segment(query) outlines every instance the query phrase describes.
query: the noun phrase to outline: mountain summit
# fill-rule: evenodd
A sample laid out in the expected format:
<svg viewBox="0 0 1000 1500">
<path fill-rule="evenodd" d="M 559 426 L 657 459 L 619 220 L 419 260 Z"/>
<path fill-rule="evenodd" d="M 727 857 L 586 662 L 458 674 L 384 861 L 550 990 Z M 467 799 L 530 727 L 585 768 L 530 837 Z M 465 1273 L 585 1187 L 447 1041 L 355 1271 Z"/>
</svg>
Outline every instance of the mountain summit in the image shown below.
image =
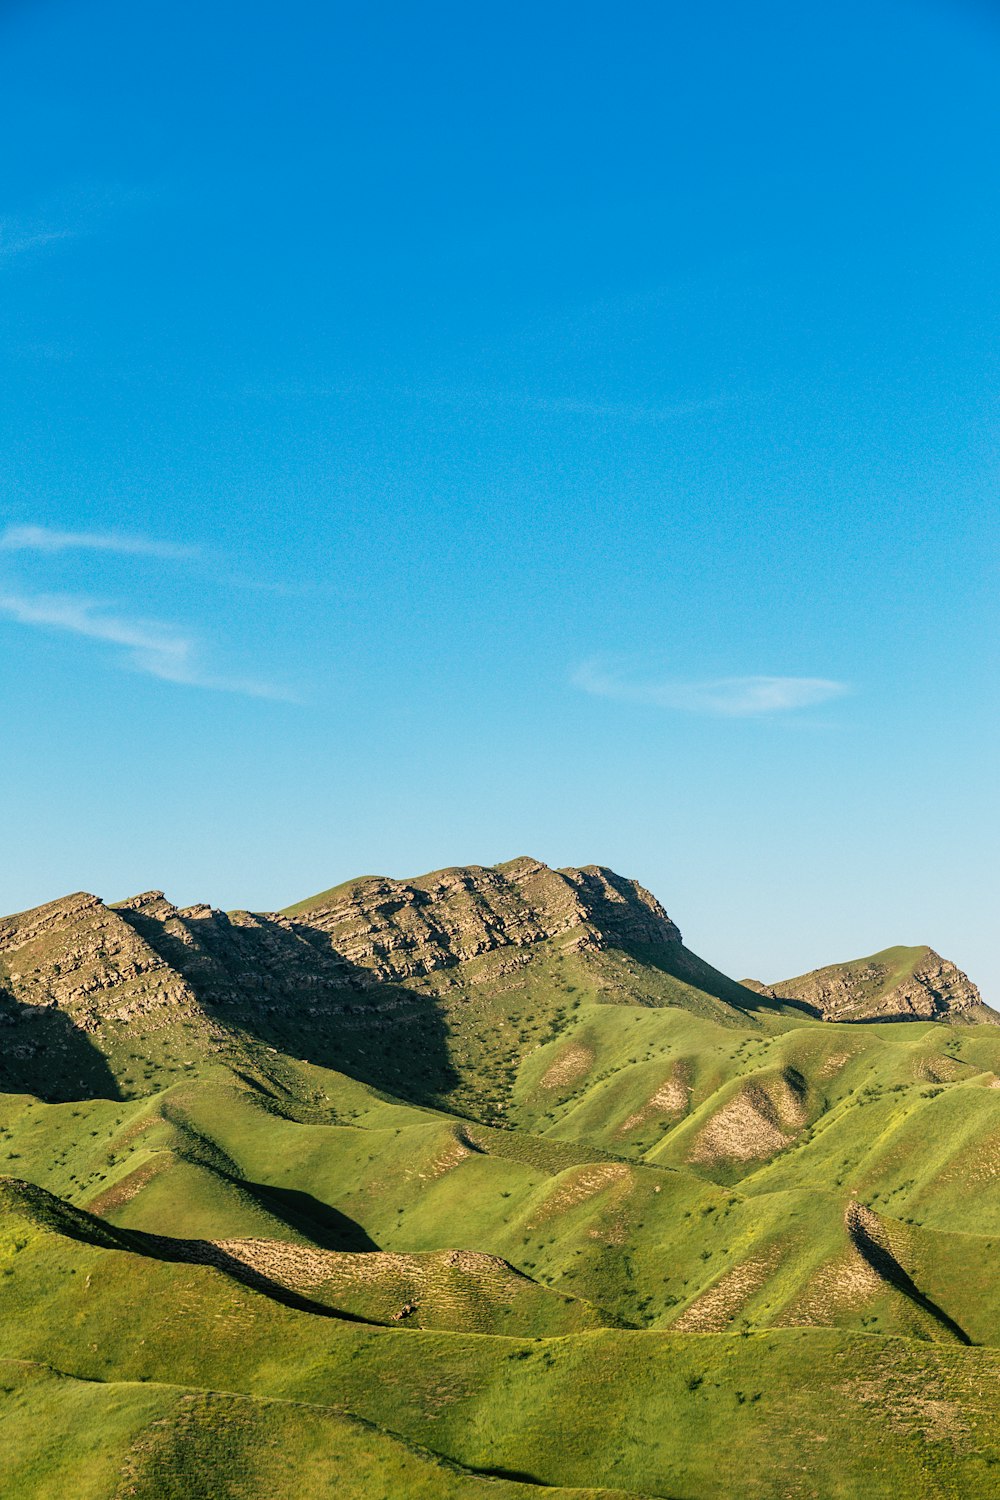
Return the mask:
<svg viewBox="0 0 1000 1500">
<path fill-rule="evenodd" d="M 350 961 L 372 970 L 380 979 L 406 979 L 460 963 L 501 948 L 521 947 L 573 933 L 576 946 L 600 949 L 635 944 L 681 944 L 681 934 L 657 899 L 636 882 L 597 865 L 555 870 L 526 855 L 492 868 L 477 866 L 449 868 L 407 882 L 378 877 L 359 878 L 287 908 L 282 915 L 328 934 L 334 947 Z"/>
<path fill-rule="evenodd" d="M 19 1044 L 30 1055 L 44 1026 L 68 1039 L 113 1025 L 152 1033 L 181 1023 L 199 1030 L 268 1015 L 306 1024 L 351 1010 L 360 991 L 369 993 L 368 1013 L 377 1011 L 377 991 L 394 987 L 393 1005 L 408 1009 L 427 989 L 453 988 L 472 976 L 480 990 L 514 968 L 569 954 L 608 956 L 599 976 L 602 993 L 715 1013 L 796 1012 L 827 1020 L 926 1019 L 970 1022 L 997 1021 L 966 974 L 929 948 L 897 948 L 771 985 L 730 980 L 685 948 L 680 931 L 657 899 L 637 882 L 598 865 L 560 870 L 525 855 L 495 867 L 453 867 L 404 881 L 378 876 L 360 877 L 290 906 L 280 913 L 223 912 L 206 905 L 178 908 L 155 890 L 112 905 L 82 892 L 0 921 L 0 1022 L 36 1022 Z"/>
</svg>

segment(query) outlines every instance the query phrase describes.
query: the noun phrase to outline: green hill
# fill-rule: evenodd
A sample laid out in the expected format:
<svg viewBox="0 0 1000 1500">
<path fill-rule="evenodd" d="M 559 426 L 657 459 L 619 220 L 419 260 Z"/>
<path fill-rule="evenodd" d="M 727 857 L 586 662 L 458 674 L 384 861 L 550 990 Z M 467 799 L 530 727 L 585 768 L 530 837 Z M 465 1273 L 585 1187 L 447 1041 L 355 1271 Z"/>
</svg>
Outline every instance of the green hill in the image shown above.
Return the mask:
<svg viewBox="0 0 1000 1500">
<path fill-rule="evenodd" d="M 954 1022 L 998 1024 L 1000 1017 L 984 1004 L 977 988 L 961 970 L 926 946 L 890 948 L 862 959 L 831 965 L 768 987 L 752 980 L 743 983 L 775 1001 L 797 999 L 814 1008 L 825 1019 L 861 1020 L 884 1019 L 946 1019 Z"/>
<path fill-rule="evenodd" d="M 968 980 L 929 949 L 893 950 L 766 989 L 733 982 L 684 947 L 679 930 L 648 891 L 600 867 L 557 872 L 525 859 L 398 882 L 366 876 L 273 915 L 176 908 L 155 892 L 112 906 L 82 894 L 0 922 L 0 1399 L 5 1437 L 0 1496 L 167 1497 L 628 1496 L 720 1497 L 1000 1495 L 1000 1290 L 991 1269 L 1000 1234 L 1000 1032 Z"/>
</svg>

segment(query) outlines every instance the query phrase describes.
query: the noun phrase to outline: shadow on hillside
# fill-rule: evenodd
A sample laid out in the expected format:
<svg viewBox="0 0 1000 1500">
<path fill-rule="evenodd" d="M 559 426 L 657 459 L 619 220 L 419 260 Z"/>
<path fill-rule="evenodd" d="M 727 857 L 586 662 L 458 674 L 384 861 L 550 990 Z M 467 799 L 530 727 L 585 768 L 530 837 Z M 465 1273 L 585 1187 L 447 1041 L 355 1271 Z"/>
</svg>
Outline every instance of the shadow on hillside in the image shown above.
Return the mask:
<svg viewBox="0 0 1000 1500">
<path fill-rule="evenodd" d="M 163 1262 L 199 1265 L 211 1268 L 293 1310 L 333 1319 L 372 1326 L 383 1326 L 373 1319 L 313 1300 L 239 1257 L 224 1245 L 211 1240 L 177 1238 L 137 1229 L 125 1229 L 69 1204 L 45 1191 L 27 1183 L 18 1185 L 22 1202 L 26 1196 L 29 1215 L 34 1221 L 71 1239 L 104 1250 L 122 1251 Z"/>
<path fill-rule="evenodd" d="M 107 1061 L 90 1037 L 76 1026 L 70 1017 L 54 1006 L 42 1008 L 22 1004 L 6 991 L 0 990 L 0 1092 L 31 1094 L 48 1102 L 68 1102 L 92 1098 L 121 1099 L 121 1094 Z"/>
<path fill-rule="evenodd" d="M 821 1011 L 802 1000 L 774 1000 L 742 985 L 715 969 L 681 943 L 630 944 L 622 946 L 636 960 L 743 1013 L 787 1014 L 793 1011 L 810 1019 L 821 1019 Z"/>
<path fill-rule="evenodd" d="M 848 1232 L 859 1253 L 880 1278 L 887 1282 L 933 1319 L 962 1345 L 971 1346 L 972 1341 L 961 1326 L 937 1303 L 922 1292 L 887 1246 L 879 1243 L 867 1229 L 856 1207 L 853 1212 L 849 1208 L 847 1218 Z"/>
<path fill-rule="evenodd" d="M 301 1233 L 322 1249 L 340 1252 L 364 1253 L 376 1251 L 380 1248 L 361 1225 L 347 1215 L 305 1192 L 251 1182 L 239 1177 L 229 1177 L 231 1183 L 253 1198 L 261 1208 L 291 1228 Z"/>
<path fill-rule="evenodd" d="M 890 1012 L 885 1014 L 865 1016 L 840 1016 L 833 1018 L 837 1024 L 863 1025 L 892 1024 L 927 1024 L 933 1022 L 944 1022 L 950 1025 L 945 1011 L 931 1016 L 922 1016 L 907 1012 Z"/>
<path fill-rule="evenodd" d="M 450 1059 L 445 1021 L 437 998 L 396 984 L 378 984 L 369 971 L 351 962 L 333 948 L 327 934 L 306 924 L 273 920 L 257 914 L 245 925 L 219 912 L 182 918 L 184 936 L 169 930 L 161 919 L 146 913 L 121 909 L 119 913 L 164 961 L 184 978 L 203 1007 L 232 1032 L 244 1033 L 276 1051 L 350 1076 L 415 1104 L 437 1106 L 459 1081 Z"/>
</svg>

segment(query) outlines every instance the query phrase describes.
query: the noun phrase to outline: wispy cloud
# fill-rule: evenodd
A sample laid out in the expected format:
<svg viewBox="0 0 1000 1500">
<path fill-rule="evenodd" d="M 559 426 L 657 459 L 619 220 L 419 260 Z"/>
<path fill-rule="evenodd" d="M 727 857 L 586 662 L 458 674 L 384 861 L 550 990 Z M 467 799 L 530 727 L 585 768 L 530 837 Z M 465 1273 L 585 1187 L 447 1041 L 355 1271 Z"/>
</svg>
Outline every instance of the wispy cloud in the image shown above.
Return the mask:
<svg viewBox="0 0 1000 1500">
<path fill-rule="evenodd" d="M 80 595 L 28 595 L 0 593 L 0 612 L 25 626 L 61 631 L 118 647 L 123 653 L 122 659 L 129 668 L 169 682 L 262 698 L 291 700 L 292 695 L 276 685 L 262 681 L 214 674 L 202 665 L 202 646 L 194 636 L 169 623 L 115 614 L 104 602 Z"/>
<path fill-rule="evenodd" d="M 243 387 L 244 394 L 254 399 L 271 401 L 334 400 L 380 401 L 387 393 L 415 402 L 461 411 L 490 415 L 505 411 L 558 416 L 580 417 L 636 424 L 664 424 L 729 408 L 758 404 L 760 397 L 750 393 L 715 393 L 673 401 L 609 400 L 571 395 L 548 395 L 527 391 L 473 386 L 457 387 L 393 387 L 388 393 L 385 388 L 352 381 L 319 384 L 271 380 L 266 386 L 256 384 Z"/>
<path fill-rule="evenodd" d="M 663 404 L 628 401 L 609 401 L 571 396 L 545 396 L 521 392 L 462 389 L 456 390 L 432 389 L 409 392 L 413 398 L 455 408 L 488 412 L 498 409 L 511 409 L 548 415 L 562 415 L 641 424 L 667 423 L 727 407 L 744 398 L 718 394 Z"/>
<path fill-rule="evenodd" d="M 0 264 L 55 242 L 61 241 L 74 237 L 74 231 L 69 229 L 56 229 L 32 228 L 16 222 L 0 220 Z"/>
<path fill-rule="evenodd" d="M 25 212 L 9 212 L 0 216 L 0 266 L 59 242 L 75 240 L 93 233 L 111 216 L 150 200 L 151 192 L 149 186 L 85 179 L 66 184 Z"/>
<path fill-rule="evenodd" d="M 599 658 L 582 664 L 573 675 L 574 685 L 595 696 L 681 711 L 727 717 L 750 717 L 782 713 L 819 705 L 850 693 L 850 684 L 826 678 L 756 675 L 689 681 L 632 675 L 620 665 Z"/>
<path fill-rule="evenodd" d="M 734 397 L 717 395 L 662 405 L 653 405 L 636 402 L 602 401 L 563 397 L 544 398 L 536 397 L 525 398 L 523 404 L 533 410 L 543 413 L 575 415 L 643 423 L 661 423 L 716 410 L 733 404 Z"/>
<path fill-rule="evenodd" d="M 11 526 L 0 535 L 0 551 L 31 551 L 47 553 L 81 550 L 182 560 L 198 557 L 198 549 L 140 536 L 109 532 L 64 531 L 37 525 Z"/>
</svg>

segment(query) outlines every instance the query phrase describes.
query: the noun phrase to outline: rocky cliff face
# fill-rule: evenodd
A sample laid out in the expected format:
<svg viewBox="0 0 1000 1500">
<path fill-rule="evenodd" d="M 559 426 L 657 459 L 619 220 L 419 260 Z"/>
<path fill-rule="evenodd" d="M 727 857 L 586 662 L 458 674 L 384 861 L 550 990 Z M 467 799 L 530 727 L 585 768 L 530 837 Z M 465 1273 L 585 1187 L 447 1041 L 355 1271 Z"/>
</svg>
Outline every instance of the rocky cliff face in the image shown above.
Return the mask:
<svg viewBox="0 0 1000 1500">
<path fill-rule="evenodd" d="M 147 1025 L 155 1025 L 158 1011 L 165 1017 L 196 1003 L 181 974 L 174 972 L 119 913 L 88 893 L 77 893 L 44 906 L 0 921 L 0 990 L 8 1000 L 4 1010 L 7 1019 L 25 1019 L 56 1009 L 70 1016 L 79 1030 L 90 1031 L 107 1019 L 129 1021 L 142 1014 Z"/>
<path fill-rule="evenodd" d="M 290 1003 L 293 999 L 365 987 L 375 982 L 371 974 L 359 971 L 335 950 L 324 933 L 279 915 L 244 912 L 225 913 L 202 904 L 179 910 L 157 890 L 135 897 L 116 908 L 125 922 L 175 971 L 181 974 L 203 1000 L 212 1005 L 246 1004 L 265 1009 Z"/>
<path fill-rule="evenodd" d="M 296 1015 L 307 1026 L 313 1017 L 363 1008 L 372 1019 L 376 988 L 381 1009 L 422 1003 L 418 991 L 405 991 L 407 983 L 494 953 L 501 963 L 524 964 L 534 945 L 552 939 L 566 950 L 654 947 L 685 958 L 680 933 L 657 900 L 639 885 L 598 866 L 556 871 L 529 857 L 498 866 L 447 869 L 407 882 L 378 877 L 361 878 L 277 914 L 224 913 L 203 905 L 178 910 L 159 892 L 147 892 L 113 908 L 83 892 L 0 922 L 0 1025 L 23 1021 L 15 1046 L 31 1048 L 33 1031 L 56 1014 L 84 1034 L 114 1022 L 149 1033 L 182 1021 L 212 1026 L 213 1011 L 222 1019 Z M 827 1020 L 912 1018 L 999 1022 L 966 975 L 931 949 L 893 949 L 853 963 L 835 965 L 770 987 L 746 980 L 746 986 L 771 1000 L 801 1002 Z"/>
<path fill-rule="evenodd" d="M 829 966 L 769 987 L 748 979 L 742 983 L 773 999 L 800 1000 L 814 1007 L 825 1020 L 849 1021 L 883 1019 L 946 1020 L 954 1022 L 1000 1024 L 1000 1015 L 986 1007 L 975 984 L 961 970 L 930 948 L 905 949 L 897 947 L 864 959 Z"/>
<path fill-rule="evenodd" d="M 547 938 L 564 937 L 574 946 L 599 948 L 635 943 L 680 943 L 680 934 L 656 900 L 639 885 L 598 867 L 556 872 L 534 860 L 520 859 L 500 867 L 445 870 L 407 883 L 374 877 L 361 879 L 281 914 L 225 913 L 202 905 L 179 910 L 156 890 L 111 907 L 89 894 L 79 893 L 0 922 L 0 1021 L 29 1020 L 56 1007 L 86 1033 L 109 1021 L 140 1021 L 146 1031 L 216 1006 L 242 1006 L 261 1012 L 296 1009 L 305 1015 L 325 1007 L 347 1005 L 358 991 L 422 976 L 501 948 L 524 949 Z"/>
<path fill-rule="evenodd" d="M 681 934 L 656 899 L 638 884 L 597 866 L 557 871 L 526 857 L 492 868 L 476 867 L 447 869 L 407 883 L 374 876 L 360 879 L 289 909 L 286 916 L 298 927 L 326 934 L 334 950 L 349 962 L 387 981 L 399 981 L 455 965 L 497 949 L 526 946 L 542 940 L 572 935 L 577 945 L 597 948 L 681 942 Z"/>
</svg>

